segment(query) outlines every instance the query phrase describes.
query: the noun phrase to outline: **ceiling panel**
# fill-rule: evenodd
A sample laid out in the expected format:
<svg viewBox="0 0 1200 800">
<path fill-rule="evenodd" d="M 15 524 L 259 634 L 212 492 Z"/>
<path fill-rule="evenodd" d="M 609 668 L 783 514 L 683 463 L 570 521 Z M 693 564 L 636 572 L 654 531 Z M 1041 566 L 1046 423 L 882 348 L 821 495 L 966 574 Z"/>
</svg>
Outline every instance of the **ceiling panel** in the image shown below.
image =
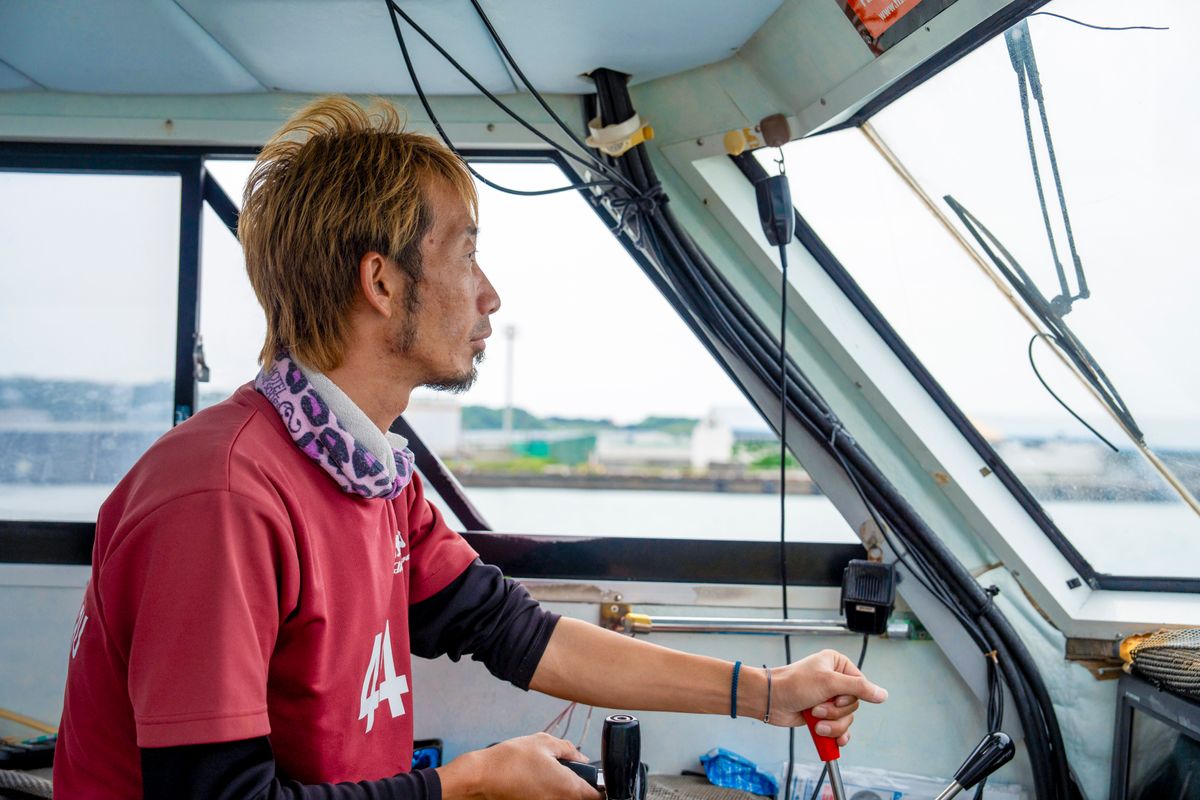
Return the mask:
<svg viewBox="0 0 1200 800">
<path fill-rule="evenodd" d="M 40 88 L 35 84 L 19 72 L 0 62 L 0 91 L 20 91 Z"/>
<path fill-rule="evenodd" d="M 550 91 L 576 93 L 593 91 L 590 81 L 577 77 L 601 66 L 632 74 L 634 84 L 719 61 L 734 54 L 782 4 L 783 0 L 651 0 L 608 0 L 602 3 L 565 2 L 558 0 L 482 0 L 482 5 L 519 65 L 536 87 Z"/>
<path fill-rule="evenodd" d="M 5 0 L 0 3 L 0 58 L 50 90 L 73 92 L 148 94 L 249 92 L 262 89 L 261 85 L 171 0 L 60 0 L 51 3 L 34 0 Z"/>
<path fill-rule="evenodd" d="M 271 89 L 305 93 L 336 92 L 410 95 L 414 93 L 383 0 L 178 0 L 189 13 Z M 473 13 L 467 0 L 407 0 L 401 6 L 491 92 L 512 93 L 514 86 L 486 32 Z M 476 94 L 476 90 L 409 27 L 402 27 L 423 89 L 432 94 Z"/>
<path fill-rule="evenodd" d="M 0 59 L 49 90 L 125 94 L 213 94 L 269 91 L 409 95 L 413 92 L 383 0 L 55 0 L 0 0 Z M 603 65 L 629 73 L 637 83 L 725 59 L 740 48 L 784 0 L 607 0 L 603 4 L 578 0 L 483 0 L 484 7 L 517 60 L 540 91 L 568 93 L 590 92 L 593 86 L 580 75 Z M 491 91 L 508 94 L 516 90 L 510 73 L 468 0 L 400 0 L 402 7 Z M 420 80 L 432 95 L 476 94 L 476 90 L 412 30 L 404 26 Z M 16 84 L 16 78 L 0 72 L 0 79 Z"/>
</svg>

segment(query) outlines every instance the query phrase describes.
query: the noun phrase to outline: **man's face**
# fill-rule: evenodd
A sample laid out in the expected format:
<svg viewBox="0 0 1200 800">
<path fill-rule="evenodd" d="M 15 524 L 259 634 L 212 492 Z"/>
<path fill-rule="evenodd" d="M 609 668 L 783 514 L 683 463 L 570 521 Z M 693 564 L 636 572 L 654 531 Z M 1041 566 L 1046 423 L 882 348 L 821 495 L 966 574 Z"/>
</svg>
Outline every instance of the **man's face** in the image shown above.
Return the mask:
<svg viewBox="0 0 1200 800">
<path fill-rule="evenodd" d="M 476 376 L 476 366 L 483 357 L 486 337 L 491 335 L 490 315 L 500 308 L 500 298 L 475 259 L 477 229 L 467 204 L 447 181 L 436 179 L 424 189 L 433 223 L 421 242 L 422 279 L 408 290 L 417 292 L 416 310 L 410 313 L 410 303 L 398 302 L 392 349 L 406 360 L 406 366 L 419 370 L 422 385 L 452 391 L 464 391 L 472 385 Z"/>
</svg>

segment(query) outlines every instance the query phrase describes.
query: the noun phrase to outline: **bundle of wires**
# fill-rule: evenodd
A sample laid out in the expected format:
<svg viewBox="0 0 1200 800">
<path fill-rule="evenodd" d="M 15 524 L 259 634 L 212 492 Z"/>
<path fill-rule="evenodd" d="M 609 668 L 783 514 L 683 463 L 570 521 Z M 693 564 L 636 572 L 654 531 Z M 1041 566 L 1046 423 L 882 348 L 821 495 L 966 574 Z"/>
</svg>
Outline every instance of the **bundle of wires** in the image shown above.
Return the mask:
<svg viewBox="0 0 1200 800">
<path fill-rule="evenodd" d="M 542 133 L 492 95 L 391 0 L 384 0 L 413 85 L 431 121 L 450 148 L 454 149 L 421 86 L 404 41 L 400 20 L 404 20 L 498 107 L 568 159 L 585 168 L 588 181 L 534 192 L 510 190 L 475 174 L 486 185 L 518 195 L 579 190 L 607 220 L 646 275 L 740 389 L 770 423 L 775 421 L 756 390 L 779 387 L 781 435 L 788 418 L 799 422 L 801 430 L 833 456 L 865 503 L 903 570 L 946 607 L 989 660 L 988 728 L 997 731 L 1003 722 L 1004 686 L 1011 692 L 1022 722 L 1038 800 L 1062 800 L 1073 796 L 1061 736 L 1048 692 L 1028 651 L 993 602 L 993 594 L 984 590 L 868 457 L 768 328 L 686 233 L 668 207 L 643 144 L 614 159 L 591 152 L 528 82 L 476 0 L 472 4 L 513 71 L 574 147 L 563 145 Z M 634 115 L 625 75 L 601 68 L 592 73 L 601 125 L 625 122 Z M 749 153 L 738 158 L 739 165 L 751 180 L 763 170 Z M 786 586 L 786 559 L 781 560 L 781 583 Z"/>
</svg>

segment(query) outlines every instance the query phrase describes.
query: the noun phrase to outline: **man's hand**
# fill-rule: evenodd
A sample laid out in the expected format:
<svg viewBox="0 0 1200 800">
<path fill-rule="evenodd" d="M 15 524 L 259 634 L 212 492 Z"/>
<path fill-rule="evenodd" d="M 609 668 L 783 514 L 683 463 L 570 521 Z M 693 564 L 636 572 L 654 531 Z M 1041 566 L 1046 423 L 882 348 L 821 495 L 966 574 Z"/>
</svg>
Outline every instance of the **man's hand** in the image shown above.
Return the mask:
<svg viewBox="0 0 1200 800">
<path fill-rule="evenodd" d="M 814 716 L 822 721 L 815 726 L 819 735 L 836 738 L 839 745 L 845 745 L 849 740 L 848 730 L 860 700 L 882 704 L 887 698 L 887 691 L 867 680 L 850 659 L 837 651 L 823 650 L 785 667 L 772 669 L 772 700 L 770 723 L 788 727 L 805 725 L 801 711 L 811 708 Z"/>
<path fill-rule="evenodd" d="M 581 761 L 587 760 L 571 743 L 542 733 L 502 742 L 484 750 L 467 753 L 438 769 L 444 800 L 476 799 L 489 800 L 527 800 L 534 798 L 549 800 L 599 800 L 599 793 L 569 769 L 558 763 L 558 759 Z"/>
</svg>

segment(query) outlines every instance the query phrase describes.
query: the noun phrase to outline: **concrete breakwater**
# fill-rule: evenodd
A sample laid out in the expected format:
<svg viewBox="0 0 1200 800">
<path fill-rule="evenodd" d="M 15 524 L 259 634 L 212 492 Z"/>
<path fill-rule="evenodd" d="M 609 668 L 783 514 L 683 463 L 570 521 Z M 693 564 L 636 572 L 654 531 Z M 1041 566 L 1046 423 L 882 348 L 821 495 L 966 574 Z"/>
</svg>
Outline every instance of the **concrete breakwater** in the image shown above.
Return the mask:
<svg viewBox="0 0 1200 800">
<path fill-rule="evenodd" d="M 779 480 L 745 476 L 737 477 L 677 477 L 601 474 L 573 474 L 565 475 L 470 471 L 456 473 L 463 487 L 619 490 L 672 491 L 749 494 L 778 494 Z M 808 476 L 787 480 L 787 494 L 816 495 L 822 492 Z"/>
</svg>

